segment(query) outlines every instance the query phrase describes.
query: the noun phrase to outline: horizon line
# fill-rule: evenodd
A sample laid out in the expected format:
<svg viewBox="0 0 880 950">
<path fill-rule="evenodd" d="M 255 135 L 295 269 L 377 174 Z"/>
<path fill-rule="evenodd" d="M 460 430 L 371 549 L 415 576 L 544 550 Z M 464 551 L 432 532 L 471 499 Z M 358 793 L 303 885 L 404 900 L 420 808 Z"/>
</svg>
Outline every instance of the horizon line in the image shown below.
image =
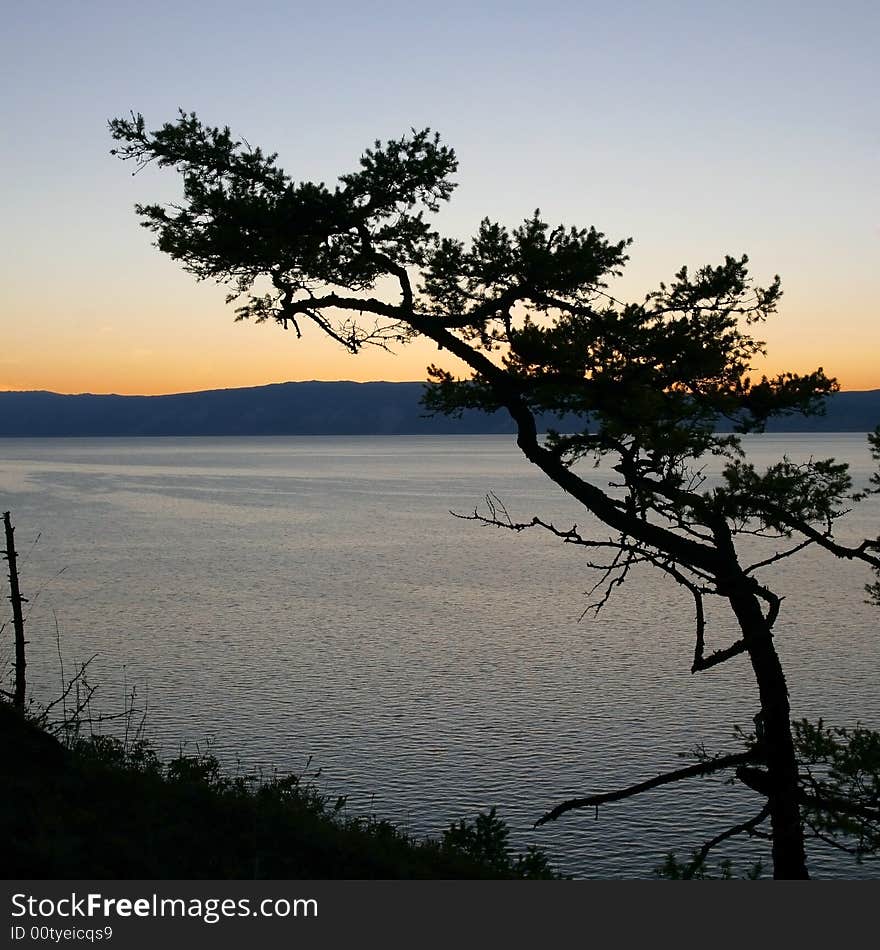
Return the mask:
<svg viewBox="0 0 880 950">
<path fill-rule="evenodd" d="M 310 384 L 331 385 L 341 384 L 360 385 L 374 385 L 378 384 L 393 385 L 429 385 L 429 380 L 358 380 L 344 379 L 328 380 L 309 379 L 305 380 L 283 380 L 244 386 L 231 386 L 192 390 L 178 390 L 166 392 L 143 393 L 97 392 L 88 391 L 74 392 L 63 392 L 47 389 L 0 389 L 0 396 L 7 394 L 43 394 L 68 397 L 89 396 L 127 398 L 155 398 L 194 395 L 209 393 L 250 390 L 268 388 L 273 386 Z M 880 392 L 880 386 L 858 390 L 841 387 L 839 392 L 856 393 L 867 393 Z"/>
</svg>

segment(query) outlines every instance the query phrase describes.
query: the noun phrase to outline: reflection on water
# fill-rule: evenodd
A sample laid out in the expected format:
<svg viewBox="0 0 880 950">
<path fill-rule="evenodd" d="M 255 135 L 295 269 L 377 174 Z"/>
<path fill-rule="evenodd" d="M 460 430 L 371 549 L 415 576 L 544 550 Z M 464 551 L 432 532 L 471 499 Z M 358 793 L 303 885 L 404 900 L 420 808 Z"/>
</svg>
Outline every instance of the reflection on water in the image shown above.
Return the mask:
<svg viewBox="0 0 880 950">
<path fill-rule="evenodd" d="M 730 751 L 732 723 L 749 724 L 758 704 L 744 659 L 691 677 L 692 604 L 675 585 L 644 571 L 633 577 L 598 619 L 579 620 L 592 579 L 580 553 L 536 532 L 513 535 L 452 518 L 448 511 L 470 512 L 489 489 L 501 497 L 515 518 L 535 515 L 586 528 L 583 512 L 526 464 L 508 437 L 281 438 L 268 439 L 10 440 L 0 441 L 0 501 L 16 518 L 26 594 L 42 590 L 29 621 L 32 681 L 46 696 L 58 690 L 53 609 L 59 620 L 68 661 L 100 652 L 93 668 L 106 711 L 121 709 L 125 683 L 148 695 L 150 732 L 169 749 L 208 741 L 228 764 L 299 771 L 311 755 L 326 791 L 348 795 L 351 814 L 371 812 L 400 821 L 413 833 L 438 833 L 449 821 L 495 804 L 513 827 L 516 844 L 539 843 L 570 873 L 593 877 L 648 875 L 670 848 L 683 854 L 752 809 L 751 794 L 710 780 L 655 791 L 640 799 L 569 817 L 533 832 L 530 826 L 545 808 L 566 797 L 614 787 L 680 764 L 677 755 L 699 743 Z M 876 613 L 862 603 L 867 571 L 812 554 L 775 569 L 774 588 L 786 597 L 777 630 L 796 714 L 880 727 L 880 655 Z M 869 454 L 857 435 L 756 436 L 747 441 L 755 461 L 814 455 L 849 459 L 862 480 L 869 469 Z M 811 855 L 814 873 L 877 876 L 878 865 L 861 866 L 823 850 Z M 874 500 L 849 519 L 852 537 L 880 532 L 880 506 Z M 709 649 L 728 643 L 736 634 L 722 610 L 710 616 Z M 754 845 L 736 845 L 727 854 L 755 854 Z M 589 476 L 606 483 L 609 473 L 597 470 Z"/>
</svg>

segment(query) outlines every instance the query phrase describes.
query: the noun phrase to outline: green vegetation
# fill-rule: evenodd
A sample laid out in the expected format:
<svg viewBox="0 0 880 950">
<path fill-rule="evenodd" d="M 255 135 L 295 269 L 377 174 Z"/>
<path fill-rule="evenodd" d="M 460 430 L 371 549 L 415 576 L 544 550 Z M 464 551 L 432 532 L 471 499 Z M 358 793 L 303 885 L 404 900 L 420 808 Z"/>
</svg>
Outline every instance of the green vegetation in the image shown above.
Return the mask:
<svg viewBox="0 0 880 950">
<path fill-rule="evenodd" d="M 346 818 L 343 799 L 328 798 L 309 779 L 291 775 L 266 778 L 224 775 L 216 758 L 210 754 L 180 755 L 164 764 L 144 739 L 128 743 L 103 735 L 73 739 L 67 748 L 6 705 L 0 702 L 0 755 L 8 765 L 0 793 L 0 834 L 4 843 L 4 865 L 7 878 L 249 879 L 556 878 L 543 853 L 533 848 L 518 856 L 507 846 L 508 828 L 493 811 L 453 825 L 437 840 L 418 840 L 379 818 Z"/>
</svg>

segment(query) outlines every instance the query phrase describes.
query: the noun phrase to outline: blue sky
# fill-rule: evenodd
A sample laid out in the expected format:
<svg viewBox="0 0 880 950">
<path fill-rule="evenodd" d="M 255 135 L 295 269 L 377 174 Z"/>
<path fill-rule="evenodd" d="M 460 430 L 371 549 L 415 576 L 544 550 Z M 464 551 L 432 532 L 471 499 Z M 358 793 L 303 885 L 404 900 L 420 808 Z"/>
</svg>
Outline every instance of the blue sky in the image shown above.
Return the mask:
<svg viewBox="0 0 880 950">
<path fill-rule="evenodd" d="M 351 358 L 316 338 L 297 346 L 273 328 L 234 325 L 220 289 L 196 284 L 154 249 L 131 211 L 134 201 L 174 198 L 175 177 L 149 170 L 135 178 L 110 156 L 106 120 L 134 108 L 155 128 L 182 107 L 278 153 L 292 176 L 330 181 L 353 166 L 365 146 L 415 126 L 435 127 L 460 156 L 459 188 L 440 219 L 441 229 L 464 238 L 485 214 L 512 225 L 539 206 L 549 220 L 597 227 L 612 237 L 634 236 L 631 266 L 618 291 L 638 296 L 687 262 L 694 267 L 732 253 L 749 253 L 759 279 L 781 273 L 786 293 L 778 320 L 762 332 L 771 345 L 770 368 L 807 370 L 821 363 L 848 388 L 880 387 L 880 327 L 875 300 L 878 244 L 878 58 L 880 7 L 875 3 L 446 3 L 49 3 L 7 3 L 2 51 L 3 104 L 2 179 L 4 274 L 0 387 L 87 391 L 161 392 L 310 378 L 420 378 L 433 353 L 412 346 L 396 357 Z"/>
</svg>

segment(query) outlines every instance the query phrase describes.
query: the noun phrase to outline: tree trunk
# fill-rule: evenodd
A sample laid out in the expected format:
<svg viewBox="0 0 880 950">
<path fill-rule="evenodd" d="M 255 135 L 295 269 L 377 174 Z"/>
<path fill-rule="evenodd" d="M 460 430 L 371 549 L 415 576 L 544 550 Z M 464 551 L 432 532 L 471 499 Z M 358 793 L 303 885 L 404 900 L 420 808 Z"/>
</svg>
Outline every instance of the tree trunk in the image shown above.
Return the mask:
<svg viewBox="0 0 880 950">
<path fill-rule="evenodd" d="M 3 516 L 6 546 L 5 553 L 9 568 L 10 600 L 12 604 L 15 645 L 15 671 L 13 705 L 22 712 L 25 706 L 26 690 L 25 671 L 26 667 L 23 612 L 22 607 L 23 599 L 20 592 L 17 565 L 17 556 L 14 545 L 14 529 L 11 522 L 11 515 L 8 510 Z"/>
<path fill-rule="evenodd" d="M 757 736 L 767 769 L 767 790 L 772 830 L 773 877 L 779 879 L 805 879 L 809 877 L 806 865 L 803 829 L 799 804 L 799 776 L 792 735 L 787 685 L 771 634 L 757 598 L 751 591 L 732 593 L 729 598 L 743 634 L 758 687 L 761 705 Z"/>
</svg>

